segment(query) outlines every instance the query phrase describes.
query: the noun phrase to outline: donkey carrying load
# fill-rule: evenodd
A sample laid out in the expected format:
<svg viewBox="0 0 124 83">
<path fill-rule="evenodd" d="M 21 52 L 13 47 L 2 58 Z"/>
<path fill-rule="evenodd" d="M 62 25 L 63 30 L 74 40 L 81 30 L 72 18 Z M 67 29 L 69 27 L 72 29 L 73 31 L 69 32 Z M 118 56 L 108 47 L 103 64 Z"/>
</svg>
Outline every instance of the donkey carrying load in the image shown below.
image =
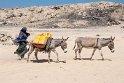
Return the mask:
<svg viewBox="0 0 124 83">
<path fill-rule="evenodd" d="M 29 57 L 34 50 L 35 52 L 35 57 L 37 61 L 39 61 L 37 55 L 38 52 L 47 52 L 48 54 L 48 64 L 50 61 L 50 54 L 52 50 L 57 56 L 57 62 L 59 62 L 59 56 L 56 50 L 57 47 L 61 46 L 61 47 L 65 54 L 67 51 L 67 45 L 66 41 L 67 41 L 69 37 L 68 37 L 65 39 L 61 38 L 63 39 L 52 39 L 48 49 L 47 51 L 43 48 L 39 48 L 35 46 L 36 45 L 31 42 L 30 44 L 30 48 L 32 49 L 29 50 L 27 62 L 29 61 Z"/>
<path fill-rule="evenodd" d="M 102 52 L 101 48 L 102 50 L 102 47 L 108 46 L 108 47 L 113 54 L 114 50 L 114 42 L 115 36 L 113 39 L 112 37 L 108 38 L 99 38 L 85 37 L 79 37 L 75 40 L 75 44 L 73 50 L 76 49 L 75 50 L 75 58 L 74 58 L 76 61 L 77 57 L 77 51 L 79 54 L 80 59 L 81 59 L 81 55 L 80 55 L 83 47 L 84 48 L 93 48 L 93 52 L 90 58 L 91 61 L 92 59 L 92 58 L 97 48 L 101 54 L 102 58 L 102 60 L 104 60 Z M 77 48 L 75 49 L 75 48 L 77 44 Z"/>
</svg>

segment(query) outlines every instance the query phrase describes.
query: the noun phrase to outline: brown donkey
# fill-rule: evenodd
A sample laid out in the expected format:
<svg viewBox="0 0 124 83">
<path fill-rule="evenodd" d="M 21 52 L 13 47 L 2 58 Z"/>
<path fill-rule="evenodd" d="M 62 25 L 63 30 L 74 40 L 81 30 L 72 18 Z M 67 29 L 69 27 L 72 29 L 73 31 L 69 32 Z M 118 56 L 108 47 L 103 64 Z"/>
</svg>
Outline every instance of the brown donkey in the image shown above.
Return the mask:
<svg viewBox="0 0 124 83">
<path fill-rule="evenodd" d="M 79 37 L 75 40 L 75 44 L 73 50 L 74 48 L 75 50 L 75 58 L 74 58 L 76 61 L 77 57 L 77 51 L 79 54 L 81 60 L 81 55 L 80 54 L 82 50 L 82 48 L 93 48 L 94 49 L 92 54 L 90 58 L 90 60 L 91 60 L 97 48 L 101 54 L 102 58 L 102 60 L 104 60 L 102 52 L 102 49 L 101 51 L 102 47 L 108 46 L 108 47 L 113 54 L 114 50 L 114 42 L 115 36 L 113 39 L 112 37 L 108 38 L 98 38 L 84 37 Z M 77 46 L 76 50 L 75 48 L 77 44 Z"/>
</svg>

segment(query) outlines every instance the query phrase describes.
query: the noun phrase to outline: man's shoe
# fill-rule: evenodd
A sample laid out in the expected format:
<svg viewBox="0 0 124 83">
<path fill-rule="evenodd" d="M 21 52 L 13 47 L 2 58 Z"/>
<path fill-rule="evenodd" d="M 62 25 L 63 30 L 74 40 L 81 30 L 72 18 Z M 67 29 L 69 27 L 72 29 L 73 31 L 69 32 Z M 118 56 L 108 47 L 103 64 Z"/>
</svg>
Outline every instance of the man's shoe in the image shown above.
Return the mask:
<svg viewBox="0 0 124 83">
<path fill-rule="evenodd" d="M 17 54 L 17 52 L 14 52 L 14 54 Z"/>
</svg>

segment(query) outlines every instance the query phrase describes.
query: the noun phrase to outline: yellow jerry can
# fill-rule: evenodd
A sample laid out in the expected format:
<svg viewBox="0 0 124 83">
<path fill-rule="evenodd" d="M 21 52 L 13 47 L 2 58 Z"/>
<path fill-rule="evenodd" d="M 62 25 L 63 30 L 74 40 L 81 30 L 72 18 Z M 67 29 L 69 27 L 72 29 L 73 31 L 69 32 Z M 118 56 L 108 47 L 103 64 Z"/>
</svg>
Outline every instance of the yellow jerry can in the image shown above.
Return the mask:
<svg viewBox="0 0 124 83">
<path fill-rule="evenodd" d="M 48 38 L 52 38 L 52 34 L 51 34 L 47 32 L 43 33 L 39 35 L 36 35 L 34 38 L 33 43 L 36 44 L 46 44 Z"/>
<path fill-rule="evenodd" d="M 36 35 L 34 38 L 33 43 L 36 44 L 46 44 L 47 38 L 44 36 L 40 35 Z"/>
</svg>

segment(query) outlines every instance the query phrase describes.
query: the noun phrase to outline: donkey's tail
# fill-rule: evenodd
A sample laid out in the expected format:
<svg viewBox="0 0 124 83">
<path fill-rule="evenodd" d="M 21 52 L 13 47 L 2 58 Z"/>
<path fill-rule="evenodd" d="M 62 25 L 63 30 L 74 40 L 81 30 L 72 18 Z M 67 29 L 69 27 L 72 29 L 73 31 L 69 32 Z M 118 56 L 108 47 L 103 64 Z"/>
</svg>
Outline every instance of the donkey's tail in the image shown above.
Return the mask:
<svg viewBox="0 0 124 83">
<path fill-rule="evenodd" d="M 75 49 L 76 45 L 76 40 L 75 42 L 75 46 L 74 44 L 73 51 Z"/>
</svg>

